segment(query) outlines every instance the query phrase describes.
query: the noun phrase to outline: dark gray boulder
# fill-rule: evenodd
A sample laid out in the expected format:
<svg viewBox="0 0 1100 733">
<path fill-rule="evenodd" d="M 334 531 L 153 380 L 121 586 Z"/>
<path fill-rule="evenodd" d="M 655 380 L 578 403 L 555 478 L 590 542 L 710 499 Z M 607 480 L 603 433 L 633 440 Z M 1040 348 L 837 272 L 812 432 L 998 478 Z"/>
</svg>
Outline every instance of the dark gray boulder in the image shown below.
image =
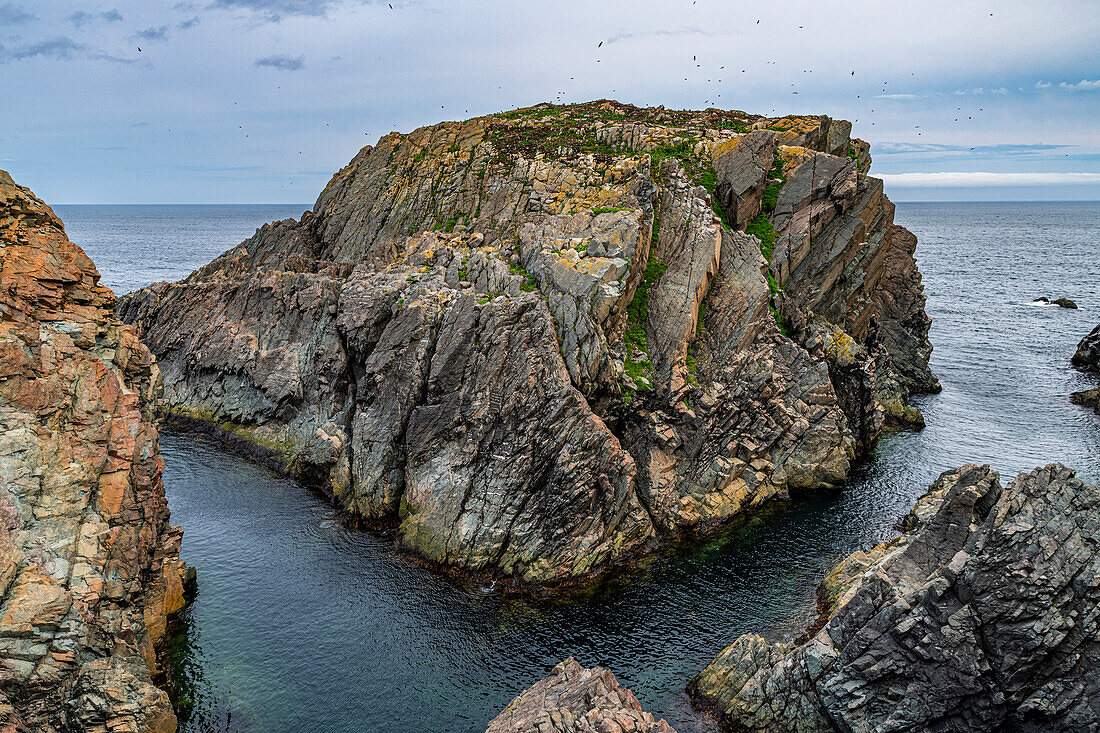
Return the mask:
<svg viewBox="0 0 1100 733">
<path fill-rule="evenodd" d="M 909 512 L 903 535 L 870 551 L 854 553 L 833 570 L 820 589 L 822 617 L 802 642 L 772 645 L 757 635 L 744 635 L 722 653 L 692 683 L 693 692 L 714 705 L 737 728 L 753 731 L 1096 731 L 1100 719 L 1100 559 L 1095 552 L 1100 531 L 1100 489 L 1077 480 L 1073 471 L 1054 463 L 1016 478 L 1003 489 L 990 467 L 969 465 L 943 474 Z"/>
</svg>

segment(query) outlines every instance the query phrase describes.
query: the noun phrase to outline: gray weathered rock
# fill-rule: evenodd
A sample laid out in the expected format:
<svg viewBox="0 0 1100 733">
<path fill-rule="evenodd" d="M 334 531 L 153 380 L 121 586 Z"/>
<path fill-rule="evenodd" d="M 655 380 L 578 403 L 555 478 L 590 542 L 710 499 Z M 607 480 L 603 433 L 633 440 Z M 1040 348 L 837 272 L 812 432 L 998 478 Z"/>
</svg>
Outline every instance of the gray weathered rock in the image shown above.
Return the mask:
<svg viewBox="0 0 1100 733">
<path fill-rule="evenodd" d="M 822 117 L 766 119 L 735 112 L 675 112 L 601 102 L 563 107 L 549 105 L 387 136 L 339 171 L 302 221 L 272 224 L 179 283 L 159 283 L 125 297 L 119 313 L 139 327 L 163 366 L 168 412 L 209 423 L 266 451 L 291 473 L 330 490 L 343 508 L 372 521 L 399 523 L 399 542 L 435 561 L 542 582 L 573 578 L 650 547 L 664 535 L 704 529 L 795 491 L 837 486 L 886 424 L 920 424 L 908 392 L 933 387 L 921 286 L 912 255 L 916 239 L 892 223 L 893 209 L 867 171 L 867 145 L 849 137 L 850 126 Z M 761 198 L 776 156 L 804 162 L 778 191 L 784 208 L 768 213 L 790 241 L 808 242 L 797 222 L 813 222 L 816 246 L 767 262 L 757 237 L 723 227 L 720 214 L 742 226 Z M 849 366 L 835 367 L 819 329 L 851 340 Z"/>
<path fill-rule="evenodd" d="M 750 731 L 1085 731 L 1100 727 L 1100 678 L 1094 673 L 1100 661 L 1100 562 L 1095 545 L 1100 532 L 1100 489 L 1076 479 L 1073 471 L 1056 464 L 1021 475 L 1002 489 L 995 471 L 971 465 L 943 474 L 909 512 L 903 535 L 868 552 L 856 552 L 835 568 L 820 589 L 822 617 L 803 642 L 771 644 L 756 635 L 741 636 L 691 683 L 694 693 L 715 705 L 733 726 Z"/>
<path fill-rule="evenodd" d="M 1072 363 L 1077 367 L 1088 370 L 1100 370 L 1100 325 L 1097 325 L 1092 331 L 1081 340 L 1075 353 L 1072 358 Z"/>
<path fill-rule="evenodd" d="M 550 674 L 517 697 L 489 724 L 486 733 L 622 733 L 629 731 L 640 733 L 676 733 L 663 719 L 657 720 L 649 713 L 643 711 L 637 699 L 630 690 L 622 687 L 611 672 L 599 667 L 585 668 L 571 657 L 556 666 Z"/>
</svg>

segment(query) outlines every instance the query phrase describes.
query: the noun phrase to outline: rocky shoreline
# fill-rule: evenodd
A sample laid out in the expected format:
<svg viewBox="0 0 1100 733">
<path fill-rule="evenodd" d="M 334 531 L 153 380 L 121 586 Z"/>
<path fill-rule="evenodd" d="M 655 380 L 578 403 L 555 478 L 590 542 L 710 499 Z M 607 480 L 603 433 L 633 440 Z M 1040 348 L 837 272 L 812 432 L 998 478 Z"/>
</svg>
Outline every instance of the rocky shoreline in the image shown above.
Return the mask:
<svg viewBox="0 0 1100 733">
<path fill-rule="evenodd" d="M 687 687 L 696 701 L 735 731 L 834 733 L 841 731 L 1085 731 L 1100 727 L 1100 680 L 1093 674 L 1100 659 L 1100 562 L 1095 547 L 1100 531 L 1100 487 L 1085 485 L 1070 469 L 1054 464 L 1021 475 L 1004 487 L 990 467 L 970 465 L 944 473 L 916 503 L 904 522 L 904 534 L 871 550 L 854 553 L 831 570 L 819 588 L 819 618 L 798 641 L 772 644 L 755 634 L 745 634 L 715 658 Z M 606 669 L 585 670 L 571 658 L 518 698 L 490 725 L 487 732 L 520 731 L 659 730 L 668 730 L 645 715 L 630 691 L 622 691 Z M 590 721 L 613 721 L 616 726 L 594 727 Z"/>
<path fill-rule="evenodd" d="M 68 240 L 61 222 L 49 207 L 0 170 L 0 311 L 0 428 L 0 676 L 0 726 L 3 730 L 144 732 L 171 733 L 177 724 L 168 695 L 153 682 L 164 678 L 156 655 L 170 616 L 183 606 L 186 568 L 178 556 L 182 530 L 170 525 L 152 409 L 162 389 L 159 368 L 133 327 L 121 324 L 112 314 L 115 299 L 84 252 Z"/>
<path fill-rule="evenodd" d="M 922 424 L 908 393 L 939 389 L 927 363 L 931 348 L 912 234 L 892 223 L 893 206 L 868 172 L 868 145 L 850 137 L 850 124 L 825 117 L 769 118 L 733 112 L 642 109 L 605 101 L 566 107 L 548 105 L 386 136 L 340 171 L 301 220 L 274 223 L 179 283 L 156 283 L 121 300 L 119 315 L 138 326 L 165 373 L 165 409 L 259 447 L 291 474 L 332 494 L 338 506 L 367 522 L 396 523 L 400 545 L 441 566 L 544 585 L 583 578 L 682 535 L 704 532 L 795 493 L 839 486 L 884 428 Z"/>
</svg>

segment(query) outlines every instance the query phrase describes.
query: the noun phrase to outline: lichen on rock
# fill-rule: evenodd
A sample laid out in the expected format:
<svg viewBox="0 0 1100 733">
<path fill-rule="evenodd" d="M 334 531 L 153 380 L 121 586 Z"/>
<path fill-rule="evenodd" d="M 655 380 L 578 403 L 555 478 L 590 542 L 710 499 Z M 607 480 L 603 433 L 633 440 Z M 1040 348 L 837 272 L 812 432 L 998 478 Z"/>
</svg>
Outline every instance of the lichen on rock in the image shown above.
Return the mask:
<svg viewBox="0 0 1100 733">
<path fill-rule="evenodd" d="M 118 312 L 139 327 L 165 372 L 167 411 L 216 425 L 264 450 L 289 472 L 330 490 L 341 507 L 371 521 L 396 523 L 401 544 L 443 564 L 541 582 L 575 579 L 648 548 L 668 535 L 701 531 L 796 491 L 838 486 L 883 428 L 921 423 L 907 395 L 939 387 L 926 364 L 931 348 L 912 235 L 892 223 L 893 209 L 877 180 L 867 177 L 867 145 L 850 137 L 850 125 L 824 117 L 767 118 L 733 111 L 674 111 L 602 101 L 570 106 L 545 105 L 386 136 L 337 173 L 301 221 L 278 221 L 178 283 L 157 283 L 123 298 Z M 838 369 L 825 352 L 821 329 L 840 331 L 853 342 L 847 366 Z M 774 254 L 747 229 L 762 217 L 774 238 Z"/>
</svg>

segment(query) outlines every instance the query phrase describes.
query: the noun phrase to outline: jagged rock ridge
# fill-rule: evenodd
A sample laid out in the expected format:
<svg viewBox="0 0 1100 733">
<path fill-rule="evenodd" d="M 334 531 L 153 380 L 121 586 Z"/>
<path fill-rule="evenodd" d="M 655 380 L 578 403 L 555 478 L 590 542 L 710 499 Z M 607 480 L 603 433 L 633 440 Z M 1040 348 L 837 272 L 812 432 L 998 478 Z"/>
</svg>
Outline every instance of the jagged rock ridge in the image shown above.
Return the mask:
<svg viewBox="0 0 1100 733">
<path fill-rule="evenodd" d="M 666 722 L 644 711 L 633 693 L 619 684 L 613 673 L 601 667 L 585 668 L 571 657 L 554 667 L 550 674 L 517 697 L 487 726 L 486 733 L 623 733 L 676 733 Z"/>
<path fill-rule="evenodd" d="M 120 314 L 139 327 L 163 368 L 170 412 L 210 423 L 270 452 L 293 474 L 330 489 L 339 505 L 368 520 L 400 522 L 399 540 L 434 561 L 538 582 L 582 575 L 651 545 L 661 536 L 707 528 L 798 490 L 837 486 L 886 425 L 920 425 L 907 394 L 939 388 L 926 363 L 931 350 L 913 236 L 897 225 L 880 181 L 868 177 L 868 144 L 850 137 L 850 124 L 823 117 L 764 118 L 734 111 L 677 112 L 597 102 L 563 107 L 547 105 L 385 136 L 334 176 L 310 213 L 271 225 L 177 284 L 158 283 L 122 299 Z"/>
<path fill-rule="evenodd" d="M 0 726 L 3 730 L 147 732 L 169 733 L 177 723 L 166 693 L 151 683 L 158 666 L 154 646 L 164 634 L 168 616 L 183 605 L 183 564 L 178 557 L 182 530 L 171 526 L 161 478 L 162 463 L 150 410 L 162 386 L 152 353 L 140 343 L 133 327 L 121 324 L 111 313 L 115 299 L 84 252 L 66 238 L 62 224 L 50 208 L 0 170 L 0 482 Z"/>
<path fill-rule="evenodd" d="M 743 635 L 692 682 L 693 692 L 714 705 L 735 729 L 750 731 L 1082 731 L 1100 728 L 1100 679 L 1094 674 L 1100 661 L 1100 559 L 1096 553 L 1100 527 L 1100 488 L 1083 484 L 1070 469 L 1054 464 L 1017 477 L 1003 489 L 990 467 L 969 465 L 941 476 L 907 516 L 905 534 L 866 553 L 857 552 L 838 565 L 821 586 L 822 623 L 802 642 L 771 644 L 755 634 Z"/>
</svg>

